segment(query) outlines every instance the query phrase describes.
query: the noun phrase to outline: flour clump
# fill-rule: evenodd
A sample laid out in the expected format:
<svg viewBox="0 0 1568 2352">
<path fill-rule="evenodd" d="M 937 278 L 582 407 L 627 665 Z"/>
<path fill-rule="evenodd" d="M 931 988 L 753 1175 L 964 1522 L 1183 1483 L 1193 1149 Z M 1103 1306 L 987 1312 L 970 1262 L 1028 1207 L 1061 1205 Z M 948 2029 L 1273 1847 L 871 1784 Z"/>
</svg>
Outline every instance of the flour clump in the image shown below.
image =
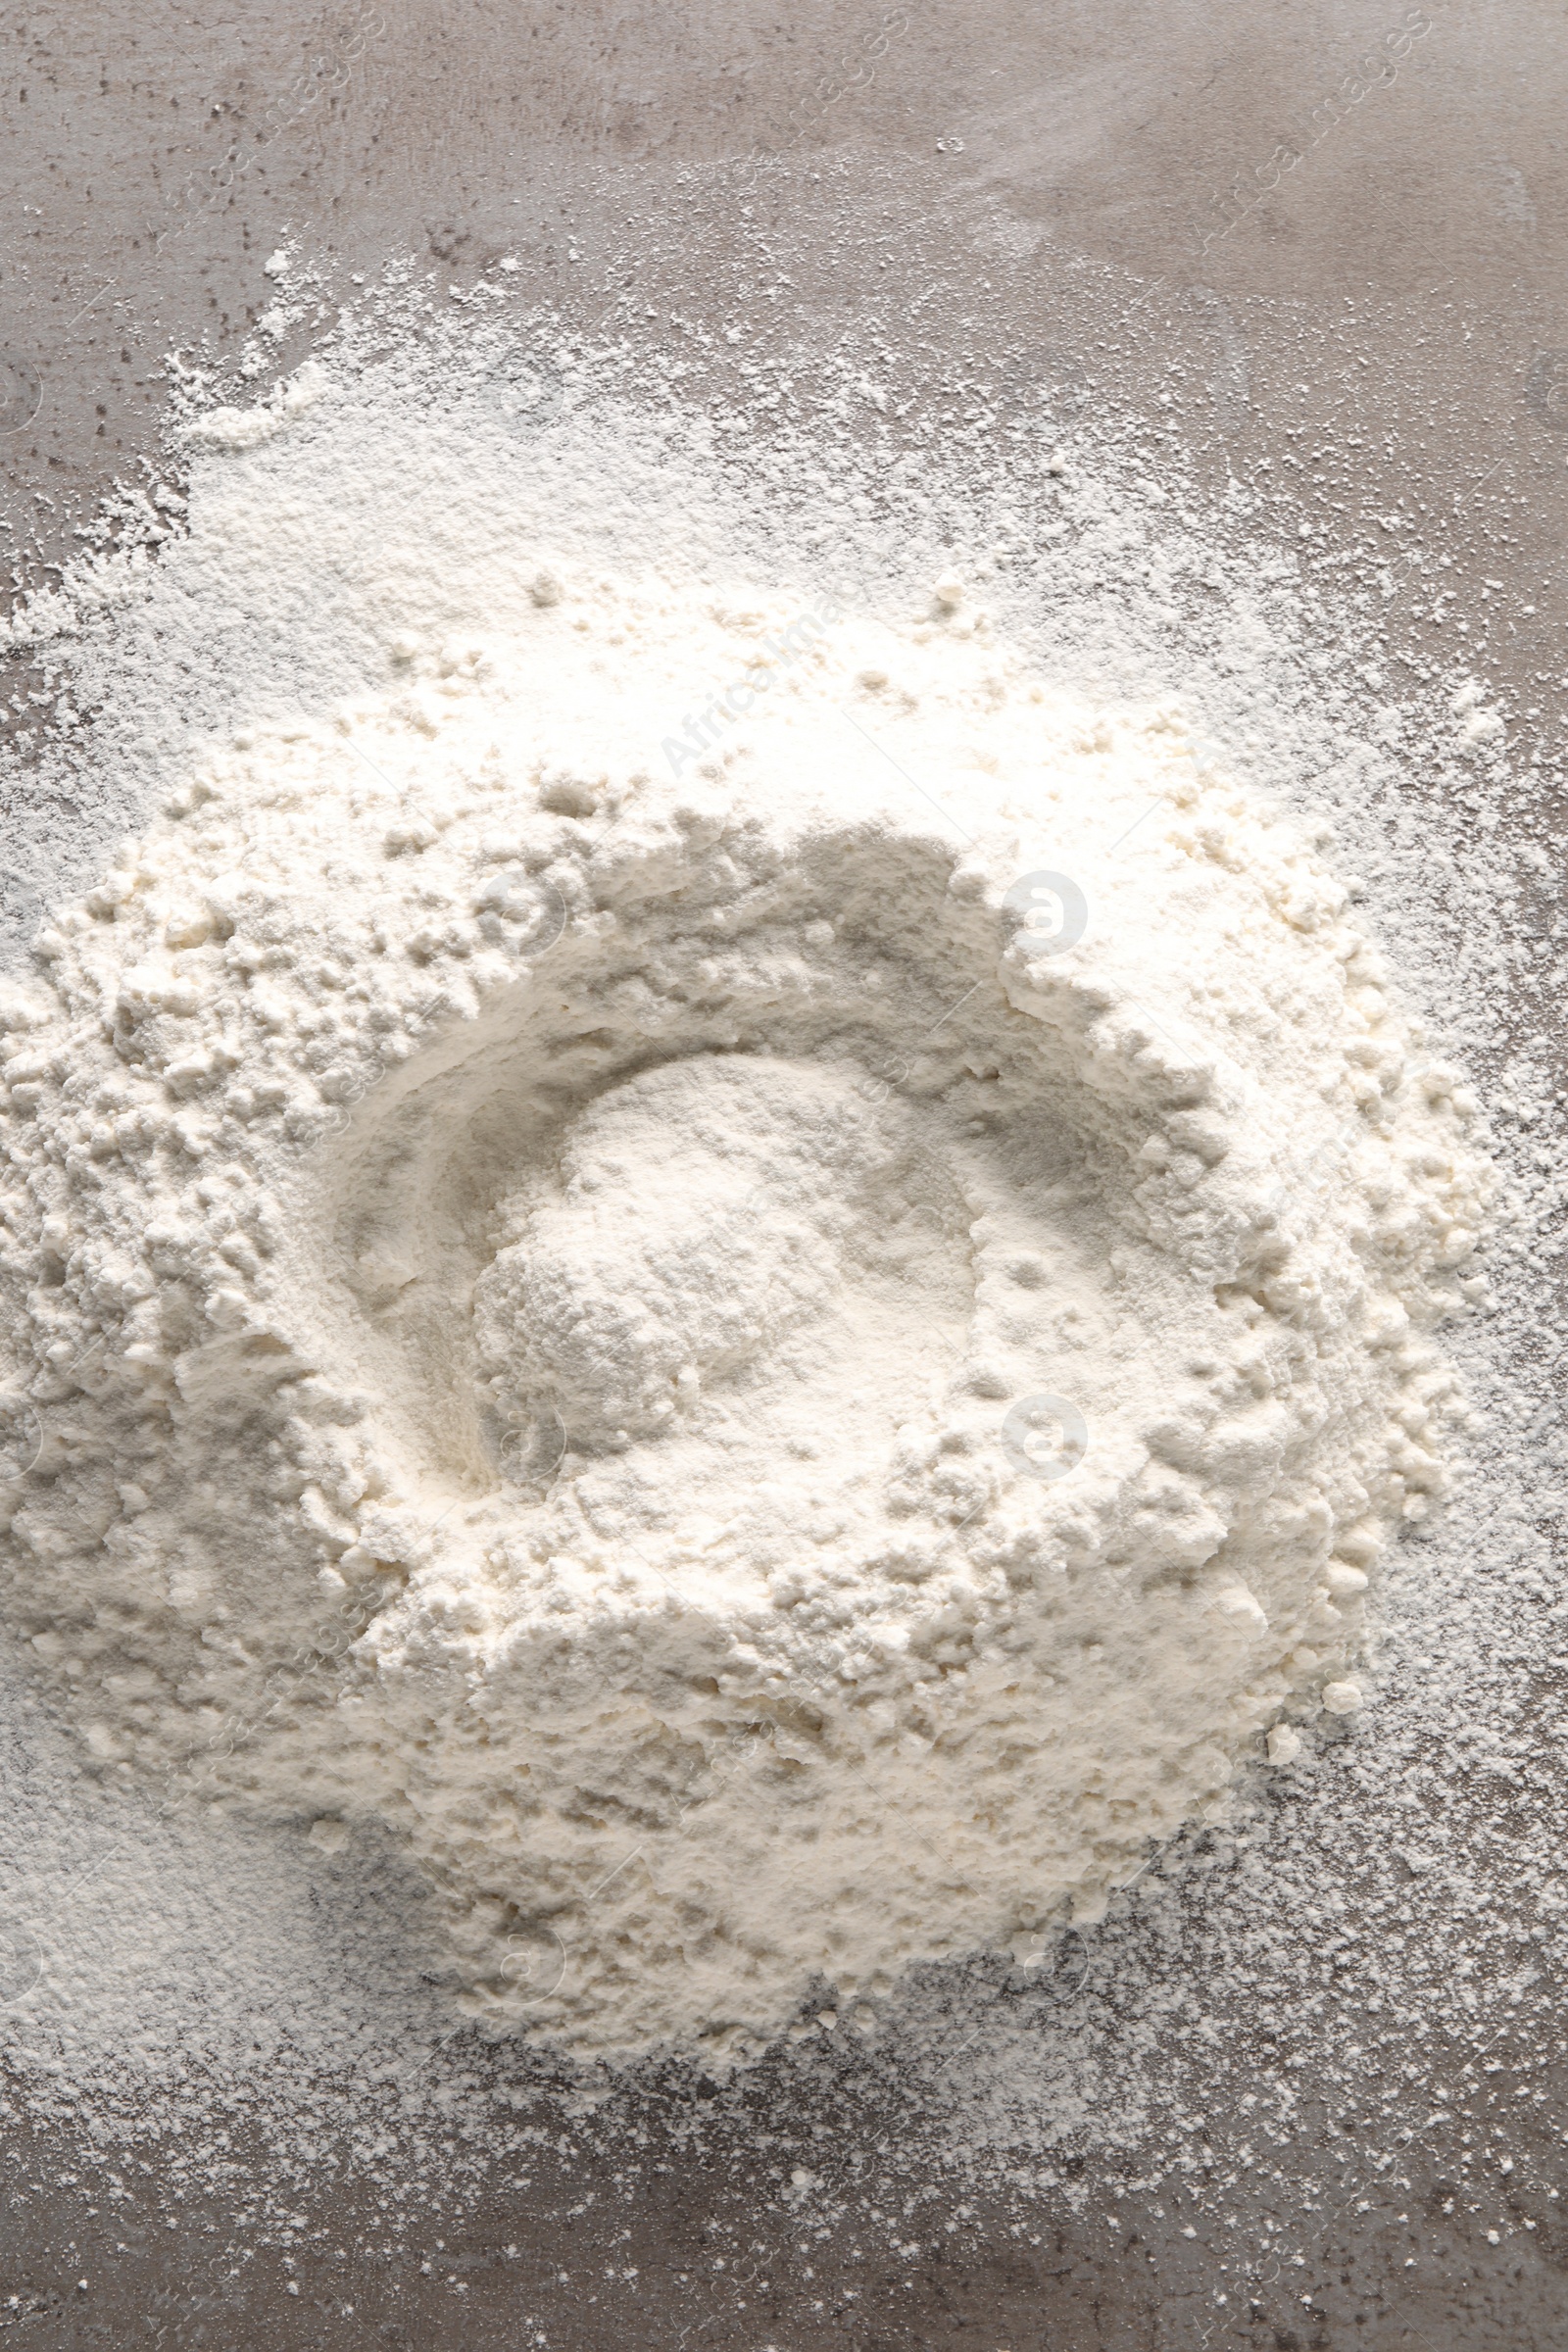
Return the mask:
<svg viewBox="0 0 1568 2352">
<path fill-rule="evenodd" d="M 818 1980 L 872 1997 L 913 1959 L 1035 1943 L 1054 1917 L 1094 1918 L 1156 1838 L 1226 1810 L 1243 1761 L 1299 1752 L 1294 1719 L 1361 1708 L 1362 1604 L 1391 1533 L 1440 1499 L 1461 1398 L 1432 1330 L 1471 1296 L 1487 1188 L 1462 1097 L 1387 996 L 1378 957 L 1317 851 L 1194 751 L 1179 707 L 1104 711 L 1047 695 L 942 594 L 918 624 L 848 619 L 807 641 L 712 742 L 666 757 L 669 675 L 748 676 L 786 619 L 749 590 L 720 603 L 532 566 L 550 585 L 490 638 L 390 645 L 383 690 L 216 747 L 175 803 L 37 943 L 38 977 L 4 1000 L 0 1259 L 10 1434 L 37 1430 L 0 1493 L 4 1605 L 97 1761 L 295 1820 L 320 1842 L 378 1822 L 438 1890 L 456 1992 L 480 2020 L 612 2058 L 682 2043 L 723 2062 L 760 2047 Z"/>
</svg>

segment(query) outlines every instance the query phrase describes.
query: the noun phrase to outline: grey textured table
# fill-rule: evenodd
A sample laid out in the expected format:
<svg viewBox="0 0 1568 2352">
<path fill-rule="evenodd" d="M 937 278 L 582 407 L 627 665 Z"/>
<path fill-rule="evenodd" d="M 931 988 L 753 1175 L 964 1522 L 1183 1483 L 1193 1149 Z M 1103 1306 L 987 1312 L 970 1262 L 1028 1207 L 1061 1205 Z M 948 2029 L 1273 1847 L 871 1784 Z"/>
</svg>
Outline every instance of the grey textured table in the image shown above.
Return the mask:
<svg viewBox="0 0 1568 2352">
<path fill-rule="evenodd" d="M 461 287 L 515 251 L 522 286 L 587 321 L 605 316 L 631 268 L 647 314 L 690 317 L 740 285 L 760 222 L 818 326 L 921 271 L 937 289 L 923 331 L 960 360 L 976 307 L 1048 357 L 1093 346 L 1130 402 L 1154 399 L 1161 339 L 1109 330 L 1149 300 L 1208 377 L 1218 428 L 1212 466 L 1292 458 L 1329 381 L 1353 385 L 1360 435 L 1337 438 L 1319 481 L 1329 530 L 1343 491 L 1364 496 L 1394 453 L 1463 517 L 1452 584 L 1529 589 L 1512 655 L 1522 672 L 1552 661 L 1560 631 L 1568 375 L 1562 145 L 1568 87 L 1563 13 L 1511 1 L 1468 12 L 1359 0 L 1126 0 L 764 7 L 609 5 L 247 6 L 221 22 L 189 22 L 173 0 L 38 11 L 2 29 L 8 240 L 0 269 L 0 467 L 10 562 L 20 585 L 44 580 L 102 493 L 155 445 L 166 351 L 205 336 L 228 353 L 268 300 L 261 264 L 286 231 L 362 272 L 406 250 Z M 1315 2266 L 1215 2311 L 1219 2245 L 1184 2238 L 1149 2195 L 1052 2211 L 1032 2244 L 986 2211 L 916 2264 L 860 2258 L 846 2231 L 803 2258 L 775 2220 L 747 2234 L 753 2145 L 744 2095 L 629 2207 L 566 2158 L 520 2202 L 499 2179 L 439 2237 L 378 2253 L 371 2212 L 342 2197 L 337 2245 L 265 2251 L 232 2278 L 223 2199 L 187 2199 L 180 2230 L 164 2227 L 155 2180 L 115 2210 L 92 2211 L 69 2185 L 70 2136 L 16 2142 L 0 2206 L 0 2336 L 19 2345 L 514 2345 L 524 2311 L 553 2346 L 956 2347 L 1418 2346 L 1528 2352 L 1568 2341 L 1568 2223 L 1494 2247 L 1461 2230 L 1435 2157 L 1396 2198 L 1375 2194 L 1318 2235 Z M 1555 2177 L 1561 2068 L 1532 2142 L 1543 2179 Z M 711 2250 L 749 2242 L 751 2296 L 714 2282 Z M 22 807 L 10 812 L 8 863 L 43 855 Z M 6 724 L 25 727 L 26 666 L 10 664 Z M 643 2114 L 652 2142 L 677 2148 L 681 2115 Z M 750 155 L 750 171 L 693 169 Z M 1506 490 L 1509 531 L 1489 527 Z"/>
</svg>

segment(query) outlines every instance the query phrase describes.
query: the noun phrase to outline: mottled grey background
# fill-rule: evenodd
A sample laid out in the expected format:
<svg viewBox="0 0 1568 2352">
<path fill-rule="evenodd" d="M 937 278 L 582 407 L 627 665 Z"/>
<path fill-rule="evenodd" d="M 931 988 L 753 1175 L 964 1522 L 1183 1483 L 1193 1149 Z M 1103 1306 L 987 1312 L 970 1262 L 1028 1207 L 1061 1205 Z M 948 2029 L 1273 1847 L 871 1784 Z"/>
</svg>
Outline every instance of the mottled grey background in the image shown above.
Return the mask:
<svg viewBox="0 0 1568 2352">
<path fill-rule="evenodd" d="M 767 321 L 774 340 L 828 338 L 896 287 L 936 370 L 1001 331 L 1053 382 L 1115 368 L 1121 398 L 1152 400 L 1171 340 L 1203 362 L 1213 404 L 1206 465 L 1294 469 L 1330 538 L 1389 481 L 1447 511 L 1456 615 L 1494 595 L 1510 616 L 1491 637 L 1491 674 L 1554 674 L 1528 695 L 1560 742 L 1568 370 L 1562 125 L 1568 118 L 1568 19 L 1555 0 L 1415 11 L 1391 0 L 909 1 L 908 6 L 612 5 L 249 6 L 197 23 L 173 0 L 135 7 L 42 8 L 0 26 L 6 237 L 0 256 L 0 512 L 15 584 L 46 581 L 103 497 L 154 449 L 171 346 L 233 354 L 271 294 L 261 264 L 286 232 L 368 274 L 402 250 L 460 289 L 514 252 L 519 287 L 587 321 L 631 318 L 677 339 L 744 297 L 760 239 L 791 276 L 794 313 Z M 848 2230 L 803 2253 L 749 2186 L 744 2102 L 625 2205 L 587 2157 L 542 2173 L 524 2200 L 498 2178 L 463 2223 L 379 2253 L 368 2209 L 344 2192 L 340 2240 L 225 2263 L 235 2219 L 222 2198 L 189 2194 L 170 2229 L 152 2177 L 113 2210 L 61 2182 L 72 2136 L 16 2139 L 0 2203 L 0 2336 L 19 2345 L 477 2346 L 894 2347 L 1414 2347 L 1540 2352 L 1568 2340 L 1568 2230 L 1550 2221 L 1494 2248 L 1459 2214 L 1437 2168 L 1325 2227 L 1311 2268 L 1216 2308 L 1224 2231 L 1185 2238 L 1148 2196 L 1053 2211 L 1033 2244 L 983 2209 L 915 2263 L 861 2257 Z M 0 865 L 20 893 L 71 874 L 113 808 L 39 806 L 13 788 Z M 1552 2101 L 1526 2127 L 1537 2193 L 1560 2176 L 1561 2066 Z M 0 664 L 7 726 L 25 757 L 32 671 Z M 1357 76 L 1361 60 L 1418 24 L 1393 81 Z M 748 2296 L 713 2272 L 714 2245 L 751 2246 Z M 1328 2117 L 1302 2170 L 1336 2162 Z M 652 2141 L 692 2120 L 645 2114 Z"/>
</svg>

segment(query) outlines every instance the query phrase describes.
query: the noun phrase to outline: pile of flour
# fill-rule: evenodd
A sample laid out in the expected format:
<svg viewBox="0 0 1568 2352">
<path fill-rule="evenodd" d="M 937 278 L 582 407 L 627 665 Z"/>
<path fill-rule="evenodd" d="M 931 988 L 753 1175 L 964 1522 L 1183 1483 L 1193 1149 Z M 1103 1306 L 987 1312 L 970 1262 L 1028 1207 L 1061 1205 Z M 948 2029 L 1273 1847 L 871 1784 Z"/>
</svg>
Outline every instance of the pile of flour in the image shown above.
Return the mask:
<svg viewBox="0 0 1568 2352">
<path fill-rule="evenodd" d="M 1195 748 L 1180 705 L 1094 709 L 1043 689 L 953 575 L 902 612 L 795 612 L 743 578 L 719 592 L 578 566 L 541 548 L 494 627 L 389 632 L 375 676 L 320 717 L 264 718 L 216 744 L 84 900 L 58 911 L 0 1006 L 0 1327 L 6 1336 L 0 1603 L 103 1770 L 295 1821 L 328 1850 L 388 1826 L 434 1885 L 456 1995 L 479 2020 L 604 2057 L 682 2044 L 722 2065 L 756 2050 L 825 1987 L 870 2030 L 878 1997 L 916 1959 L 1004 1948 L 1027 1967 L 1062 1916 L 1089 1921 L 1180 1823 L 1225 1818 L 1245 1760 L 1291 1762 L 1301 1718 L 1356 1710 L 1364 1605 L 1391 1531 L 1440 1498 L 1462 1400 L 1432 1331 L 1485 1288 L 1472 1259 L 1488 1188 L 1467 1096 L 1387 996 L 1381 964 L 1321 852 Z"/>
</svg>

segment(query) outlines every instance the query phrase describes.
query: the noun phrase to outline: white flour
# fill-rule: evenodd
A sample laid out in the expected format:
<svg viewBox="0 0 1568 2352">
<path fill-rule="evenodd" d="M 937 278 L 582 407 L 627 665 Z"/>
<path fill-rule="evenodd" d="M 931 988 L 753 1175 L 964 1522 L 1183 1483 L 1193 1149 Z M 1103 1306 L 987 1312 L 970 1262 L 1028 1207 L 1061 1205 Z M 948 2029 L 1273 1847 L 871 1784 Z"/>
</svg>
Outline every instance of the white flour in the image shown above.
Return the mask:
<svg viewBox="0 0 1568 2352">
<path fill-rule="evenodd" d="M 1179 701 L 1213 797 L 1217 765 L 1293 812 L 1330 870 L 1361 876 L 1355 907 L 1396 966 L 1399 995 L 1476 1068 L 1498 1129 L 1504 1215 L 1488 1249 L 1497 1306 L 1454 1320 L 1446 1342 L 1479 1411 L 1455 1493 L 1372 1563 L 1365 1630 L 1375 1667 L 1319 1656 L 1278 1728 L 1301 1741 L 1285 1771 L 1242 1765 L 1230 1824 L 1194 1821 L 1110 1903 L 1100 1924 L 906 1971 L 886 1996 L 841 2005 L 818 1975 L 785 2038 L 720 2086 L 700 2036 L 689 2063 L 620 2070 L 562 2066 L 559 2019 L 519 1998 L 484 2045 L 451 2009 L 453 1882 L 432 1880 L 398 1829 L 316 1785 L 289 1800 L 308 1684 L 324 1697 L 358 1624 L 356 1594 L 321 1604 L 318 1646 L 292 1636 L 249 1712 L 260 1673 L 234 1658 L 236 1690 L 213 1745 L 191 1763 L 94 1759 L 24 1637 L 0 1642 L 0 2117 L 46 2171 L 116 2230 L 122 2197 L 151 2198 L 188 2236 L 198 2187 L 229 2236 L 236 2274 L 340 2247 L 418 2265 L 464 2237 L 499 2187 L 582 2253 L 586 2211 L 621 2270 L 628 2334 L 646 2333 L 624 2229 L 710 2184 L 704 2238 L 720 2251 L 693 2270 L 690 2325 L 742 2340 L 754 2323 L 759 2236 L 775 2233 L 774 2282 L 869 2284 L 864 2258 L 906 2263 L 915 2237 L 979 2256 L 1004 2209 L 1054 2264 L 1115 2221 L 1197 2227 L 1216 2298 L 1301 2290 L 1343 2269 L 1342 2214 L 1381 2239 L 1391 2212 L 1443 2180 L 1451 2217 L 1408 2279 L 1473 2276 L 1465 2236 L 1494 2230 L 1508 2265 L 1556 2213 L 1548 2117 L 1561 2105 L 1561 1439 L 1539 1367 L 1558 1344 L 1554 1296 L 1542 1282 L 1562 1248 L 1550 699 L 1540 676 L 1499 698 L 1515 621 L 1508 598 L 1452 599 L 1463 628 L 1400 623 L 1460 574 L 1470 517 L 1434 493 L 1419 453 L 1327 452 L 1339 516 L 1325 531 L 1321 488 L 1251 465 L 1211 498 L 1201 482 L 1202 356 L 1180 351 L 1182 311 L 1139 312 L 1174 407 L 1152 422 L 1113 399 L 1112 365 L 1063 373 L 1021 352 L 970 390 L 914 324 L 873 348 L 848 328 L 841 365 L 808 387 L 783 305 L 771 345 L 630 331 L 621 351 L 416 292 L 376 303 L 325 338 L 308 406 L 285 391 L 264 434 L 220 422 L 142 512 L 143 545 L 72 565 L 59 591 L 24 605 L 14 637 L 61 695 L 60 720 L 24 760 L 0 754 L 16 819 L 0 901 L 10 967 L 41 1002 L 23 892 L 57 903 L 119 864 L 111 839 L 134 823 L 147 846 L 195 837 L 159 815 L 238 735 L 278 780 L 310 769 L 345 703 L 364 710 L 358 741 L 395 785 L 409 772 L 406 729 L 375 714 L 444 649 L 485 641 L 524 675 L 543 756 L 579 781 L 650 784 L 616 805 L 549 812 L 612 855 L 660 806 L 732 791 L 686 730 L 743 679 L 747 653 L 816 612 L 843 704 L 896 756 L 865 750 L 861 783 L 925 843 L 920 866 L 990 854 L 982 787 L 967 759 L 927 758 L 918 714 L 902 734 L 854 684 L 878 665 L 908 683 L 930 657 L 912 640 L 934 602 L 1024 648 L 1049 699 L 1146 716 Z M 1141 1012 L 1185 1043 L 1194 950 L 1179 897 L 1136 935 L 1115 917 L 1121 872 L 1209 871 L 1172 847 L 1192 812 L 1158 802 L 1116 850 L 1098 808 L 1082 808 L 1088 925 L 1055 979 L 1113 950 Z M 642 659 L 650 640 L 611 648 L 607 579 L 663 609 L 667 669 L 624 762 L 612 773 L 613 698 L 596 678 L 606 734 L 567 757 L 568 679 L 521 658 L 549 616 L 548 568 L 576 615 L 603 611 L 590 659 Z M 808 1248 L 747 1287 L 739 1331 L 750 1361 L 709 1376 L 697 1407 L 810 1344 L 810 1315 L 794 1289 L 842 1239 L 828 1231 L 797 1121 L 765 1175 L 789 1186 Z M 845 1147 L 911 1117 L 922 1150 L 945 1144 L 940 1104 L 916 1102 L 892 953 L 888 994 L 855 998 L 860 1121 L 822 1137 Z M 807 1724 L 806 1670 L 733 1740 L 695 1758 L 665 1814 L 702 1838 L 767 1785 L 778 1732 Z M 543 1307 L 569 1251 L 553 1158 L 498 1187 L 491 1305 L 528 1294 Z M 514 1327 L 477 1377 L 503 1376 L 489 1440 L 514 1479 L 514 1506 L 536 1513 L 558 1430 Z M 346 1079 L 330 1131 L 316 1076 L 292 1078 L 307 1124 L 290 1148 L 295 1175 L 351 1165 L 398 1079 Z M 589 937 L 580 906 L 510 885 L 518 965 L 541 991 Z M 1332 1227 L 1369 1168 L 1302 1142 L 1284 1173 L 1286 1203 Z M 559 1932 L 578 1972 L 603 1932 L 594 1912 L 631 1880 L 647 1900 L 646 1824 L 628 1826 L 602 1868 L 617 1874 Z M 607 1172 L 636 1095 L 571 1114 L 578 1173 Z M 595 1275 L 641 1251 L 645 1204 L 600 1188 Z M 549 1937 L 508 1922 L 503 1985 L 544 1991 L 563 1956 Z M 908 1783 L 904 1863 L 925 1870 L 953 1780 Z M 463 821 L 384 860 L 378 825 L 363 862 L 404 882 L 442 868 Z M 999 1443 L 1011 1398 L 974 1398 L 985 1453 L 970 1468 L 1024 1492 Z M 100 1442 L 82 1396 L 32 1380 L 49 1429 Z M 434 693 L 459 729 L 513 691 L 501 668 L 461 697 Z M 705 1148 L 693 1122 L 658 1121 L 667 1182 Z M 1074 1385 L 1086 1457 L 1035 1508 L 1054 1512 L 1105 1434 Z M 710 1604 L 708 1587 L 639 1535 L 684 1603 Z M 853 925 L 800 944 L 803 963 L 826 976 Z M 1318 396 L 1321 318 L 1298 332 L 1302 385 Z M 657 1374 L 661 1345 L 647 1319 L 610 1318 Z M 1129 329 L 1125 283 L 1106 280 L 1104 349 Z M 281 1827 L 244 1797 L 244 1775 L 283 1787 Z M 764 609 L 761 636 L 700 616 L 720 604 Z M 758 1121 L 725 1123 L 760 1192 Z M 824 583 L 894 631 L 832 620 Z M 1317 1711 L 1315 1685 L 1353 1682 L 1365 1704 Z M 324 1338 L 355 1328 L 358 1300 L 321 1300 Z M 1413 1033 L 1400 1094 L 1438 1077 Z M 652 1309 L 666 1298 L 659 1268 L 617 1294 Z M 428 1432 L 394 1466 L 423 1496 Z M 554 2340 L 557 2312 L 529 2296 L 515 2320 Z M 628 1424 L 624 1472 L 668 1444 Z M 1091 1220 L 1053 1209 L 1058 1287 L 1071 1233 Z M 1240 1626 L 1194 1604 L 1222 1660 Z M 453 1482 L 416 1507 L 437 1546 Z M 1071 348 L 1086 354 L 1080 280 L 1065 297 Z M 977 1046 L 955 985 L 931 1005 Z M 445 789 L 444 754 L 416 752 L 421 788 Z M 1094 1567 L 1079 1585 L 1104 1598 L 1107 1626 L 1118 1574 Z M 324 926 L 353 904 L 317 873 Z M 1159 964 L 1154 924 L 1184 940 L 1185 962 Z M 712 1326 L 685 1320 L 680 1335 L 711 1364 Z M 1300 1103 L 1279 1069 L 1259 1079 L 1271 1102 Z M 211 1118 L 214 1086 L 165 1109 Z M 560 1359 L 580 1399 L 593 1351 Z M 829 1086 L 834 1053 L 813 1047 L 811 1080 Z M 1212 1000 L 1199 1025 L 1218 1037 L 1231 1023 Z M 1054 826 L 1042 864 L 1070 874 Z M 993 969 L 1012 918 L 991 913 Z M 262 975 L 287 1014 L 295 980 Z"/>
<path fill-rule="evenodd" d="M 1483 1289 L 1471 1259 L 1487 1190 L 1465 1095 L 1392 999 L 1331 861 L 1196 744 L 1179 703 L 1091 706 L 1043 689 L 956 576 L 855 617 L 787 605 L 738 574 L 718 586 L 519 545 L 461 622 L 435 555 L 387 548 L 372 431 L 337 428 L 338 561 L 379 569 L 320 715 L 283 720 L 262 686 L 82 904 L 59 913 L 5 1010 L 3 1324 L 9 1355 L 3 1606 L 104 1771 L 292 1819 L 326 1852 L 388 1824 L 437 1889 L 448 1977 L 476 2018 L 601 2056 L 694 2044 L 721 2063 L 754 2052 L 823 1983 L 865 2026 L 909 1962 L 990 1948 L 1032 1962 L 1065 1909 L 1082 1924 L 1182 1822 L 1227 1819 L 1239 1764 L 1298 1753 L 1298 1723 L 1361 1705 L 1362 1608 L 1390 1532 L 1441 1497 L 1459 1392 L 1430 1333 Z M 259 562 L 319 376 L 258 429 L 219 422 L 210 516 Z"/>
</svg>

